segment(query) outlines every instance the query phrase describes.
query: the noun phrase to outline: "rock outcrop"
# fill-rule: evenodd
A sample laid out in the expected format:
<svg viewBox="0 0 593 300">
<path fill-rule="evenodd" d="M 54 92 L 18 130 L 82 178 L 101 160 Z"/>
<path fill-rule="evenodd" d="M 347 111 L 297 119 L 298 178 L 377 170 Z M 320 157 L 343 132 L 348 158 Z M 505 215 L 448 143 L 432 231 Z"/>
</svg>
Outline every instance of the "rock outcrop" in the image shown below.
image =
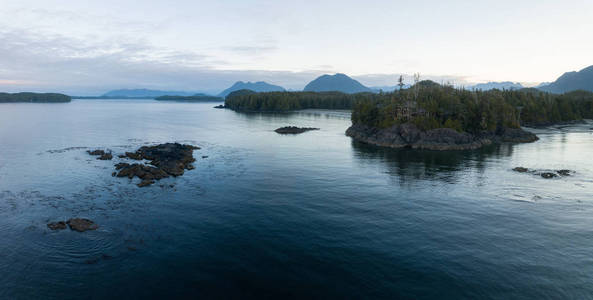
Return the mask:
<svg viewBox="0 0 593 300">
<path fill-rule="evenodd" d="M 135 152 L 126 152 L 125 157 L 135 160 L 150 160 L 149 165 L 136 163 L 132 164 L 124 163 L 119 163 L 115 165 L 117 171 L 116 177 L 127 177 L 131 179 L 135 177 L 142 179 L 142 182 L 137 186 L 142 187 L 151 185 L 157 180 L 171 176 L 179 176 L 183 175 L 185 170 L 190 170 L 195 167 L 191 164 L 196 161 L 193 155 L 193 150 L 201 148 L 189 145 L 184 145 L 177 143 L 167 143 L 154 146 L 144 146 L 140 148 Z"/>
<path fill-rule="evenodd" d="M 534 134 L 520 129 L 513 129 L 507 128 L 498 133 L 485 133 L 481 135 L 475 135 L 448 128 L 439 128 L 426 131 L 421 130 L 410 122 L 383 129 L 375 128 L 360 124 L 353 125 L 346 131 L 346 135 L 351 137 L 358 141 L 374 145 L 393 148 L 407 148 L 431 150 L 473 150 L 493 143 L 508 142 L 532 142 L 538 139 Z"/>
<path fill-rule="evenodd" d="M 67 225 L 66 226 L 66 222 L 62 221 L 57 221 L 59 222 L 54 222 L 47 224 L 47 227 L 52 230 L 61 230 L 66 229 Z"/>
<path fill-rule="evenodd" d="M 275 130 L 276 133 L 283 134 L 298 134 L 303 133 L 308 131 L 319 130 L 319 128 L 298 127 L 295 126 L 285 126 L 287 127 L 282 127 Z"/>
<path fill-rule="evenodd" d="M 99 226 L 89 219 L 81 218 L 72 218 L 67 221 L 62 221 L 54 222 L 47 224 L 47 227 L 52 230 L 63 230 L 67 228 L 67 225 L 72 231 L 82 232 L 90 230 L 96 230 Z"/>
<path fill-rule="evenodd" d="M 113 157 L 111 152 L 106 152 L 103 150 L 94 150 L 92 151 L 90 150 L 86 152 L 94 156 L 100 156 L 96 159 L 103 160 L 111 160 Z"/>
<path fill-rule="evenodd" d="M 574 173 L 574 171 L 566 169 L 556 170 L 555 171 L 551 170 L 538 170 L 530 169 L 523 167 L 514 167 L 513 171 L 521 173 L 529 173 L 535 175 L 543 177 L 541 178 L 550 179 L 555 178 L 561 176 L 563 177 L 570 176 Z"/>
</svg>

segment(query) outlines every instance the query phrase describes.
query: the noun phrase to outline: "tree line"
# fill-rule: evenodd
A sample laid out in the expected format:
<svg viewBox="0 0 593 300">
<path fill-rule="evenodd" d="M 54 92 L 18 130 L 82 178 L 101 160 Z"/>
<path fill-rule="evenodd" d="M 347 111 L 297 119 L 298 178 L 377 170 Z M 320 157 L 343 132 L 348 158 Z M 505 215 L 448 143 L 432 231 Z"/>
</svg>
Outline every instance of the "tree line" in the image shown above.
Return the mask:
<svg viewBox="0 0 593 300">
<path fill-rule="evenodd" d="M 431 81 L 420 81 L 409 88 L 387 93 L 370 93 L 348 94 L 337 92 L 273 92 L 259 93 L 244 90 L 232 93 L 226 98 L 225 106 L 231 109 L 243 111 L 286 111 L 304 109 L 352 109 L 352 121 L 374 127 L 383 128 L 409 121 L 426 130 L 443 127 L 452 128 L 458 131 L 474 133 L 485 131 L 493 132 L 505 128 L 516 128 L 522 125 L 535 126 L 593 118 L 593 92 L 577 91 L 564 94 L 552 94 L 534 89 L 508 90 L 471 91 L 449 85 L 441 85 Z"/>
<path fill-rule="evenodd" d="M 376 94 L 369 93 L 349 94 L 338 92 L 270 92 L 257 93 L 245 90 L 241 90 L 232 93 L 227 96 L 225 102 L 225 107 L 235 110 L 244 111 L 287 111 L 305 109 L 351 109 L 355 102 L 373 98 Z"/>
<path fill-rule="evenodd" d="M 56 93 L 39 93 L 23 92 L 21 93 L 0 93 L 0 103 L 11 103 L 22 102 L 43 103 L 47 103 L 70 102 L 72 97 L 62 94 Z"/>
</svg>

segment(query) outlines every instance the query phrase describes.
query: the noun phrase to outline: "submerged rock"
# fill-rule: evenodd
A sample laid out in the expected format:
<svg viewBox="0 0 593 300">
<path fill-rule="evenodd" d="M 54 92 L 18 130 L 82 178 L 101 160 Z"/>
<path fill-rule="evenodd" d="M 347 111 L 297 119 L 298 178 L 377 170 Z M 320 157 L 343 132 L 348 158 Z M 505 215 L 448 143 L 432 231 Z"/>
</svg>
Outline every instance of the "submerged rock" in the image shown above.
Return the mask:
<svg viewBox="0 0 593 300">
<path fill-rule="evenodd" d="M 88 219 L 80 218 L 73 218 L 69 220 L 65 223 L 70 227 L 70 229 L 75 231 L 82 232 L 90 230 L 95 230 L 99 227 L 94 222 Z"/>
<path fill-rule="evenodd" d="M 527 168 L 521 167 L 517 167 L 512 170 L 516 172 L 523 173 L 527 172 L 530 170 Z"/>
<path fill-rule="evenodd" d="M 103 150 L 87 150 L 87 153 L 90 155 L 96 156 L 100 156 L 105 154 L 105 151 Z"/>
<path fill-rule="evenodd" d="M 67 228 L 66 222 L 62 221 L 57 221 L 59 222 L 55 222 L 47 224 L 47 227 L 52 230 L 62 230 Z"/>
<path fill-rule="evenodd" d="M 571 176 L 572 172 L 571 170 L 563 169 L 562 170 L 558 170 L 556 171 L 559 175 L 564 176 Z"/>
<path fill-rule="evenodd" d="M 142 180 L 139 184 L 136 185 L 139 187 L 143 187 L 151 185 L 155 183 L 155 181 L 150 179 L 144 179 L 146 180 Z"/>
<path fill-rule="evenodd" d="M 216 105 L 218 106 L 214 106 L 214 108 L 219 109 L 224 109 L 227 107 L 224 105 Z"/>
<path fill-rule="evenodd" d="M 287 127 L 282 127 L 275 130 L 276 133 L 283 134 L 298 134 L 303 133 L 308 131 L 319 130 L 319 128 L 298 127 L 295 126 L 285 126 Z"/>
<path fill-rule="evenodd" d="M 541 177 L 547 179 L 549 179 L 554 178 L 559 176 L 555 173 L 549 172 L 544 172 L 540 174 Z"/>
<path fill-rule="evenodd" d="M 113 157 L 111 152 L 109 151 L 107 152 L 103 150 L 94 150 L 92 151 L 88 150 L 87 153 L 94 156 L 100 156 L 96 159 L 103 160 L 111 160 Z"/>
<path fill-rule="evenodd" d="M 111 153 L 106 153 L 102 155 L 97 159 L 102 160 L 111 160 L 113 157 Z"/>
</svg>

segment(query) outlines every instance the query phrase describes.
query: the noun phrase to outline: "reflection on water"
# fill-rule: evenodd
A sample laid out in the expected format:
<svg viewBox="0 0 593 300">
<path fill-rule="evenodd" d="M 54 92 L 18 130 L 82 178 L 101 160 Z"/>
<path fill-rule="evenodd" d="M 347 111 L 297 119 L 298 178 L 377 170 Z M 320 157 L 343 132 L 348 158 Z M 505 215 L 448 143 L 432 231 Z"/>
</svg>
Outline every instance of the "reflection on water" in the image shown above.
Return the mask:
<svg viewBox="0 0 593 300">
<path fill-rule="evenodd" d="M 410 180 L 440 180 L 449 183 L 459 183 L 459 175 L 465 175 L 469 170 L 473 170 L 477 174 L 482 173 L 488 166 L 488 162 L 493 159 L 501 159 L 512 156 L 513 152 L 513 144 L 499 144 L 486 147 L 473 151 L 438 151 L 403 149 L 392 149 L 383 147 L 379 147 L 355 141 L 352 141 L 351 145 L 355 151 L 355 156 L 361 164 L 375 163 L 379 162 L 385 167 L 385 173 L 396 176 L 397 180 L 403 183 Z"/>
</svg>

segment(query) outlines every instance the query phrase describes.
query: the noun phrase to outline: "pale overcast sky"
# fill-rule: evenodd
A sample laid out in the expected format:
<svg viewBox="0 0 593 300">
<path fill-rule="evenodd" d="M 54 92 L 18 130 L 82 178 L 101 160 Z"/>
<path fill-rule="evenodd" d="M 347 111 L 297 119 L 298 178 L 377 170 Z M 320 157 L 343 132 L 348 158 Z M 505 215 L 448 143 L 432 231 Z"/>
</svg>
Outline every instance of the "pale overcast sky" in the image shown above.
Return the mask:
<svg viewBox="0 0 593 300">
<path fill-rule="evenodd" d="M 255 1 L 124 1 L 0 0 L 0 91 L 30 90 L 66 92 L 72 94 L 95 94 L 116 88 L 151 88 L 216 92 L 238 80 L 251 81 L 263 80 L 292 89 L 302 89 L 307 82 L 324 73 L 346 72 L 368 86 L 395 85 L 398 74 L 422 73 L 425 78 L 453 81 L 460 84 L 489 81 L 515 81 L 529 83 L 552 81 L 566 71 L 578 70 L 593 64 L 593 1 L 530 1 L 353 1 L 349 0 L 329 1 Z"/>
</svg>

